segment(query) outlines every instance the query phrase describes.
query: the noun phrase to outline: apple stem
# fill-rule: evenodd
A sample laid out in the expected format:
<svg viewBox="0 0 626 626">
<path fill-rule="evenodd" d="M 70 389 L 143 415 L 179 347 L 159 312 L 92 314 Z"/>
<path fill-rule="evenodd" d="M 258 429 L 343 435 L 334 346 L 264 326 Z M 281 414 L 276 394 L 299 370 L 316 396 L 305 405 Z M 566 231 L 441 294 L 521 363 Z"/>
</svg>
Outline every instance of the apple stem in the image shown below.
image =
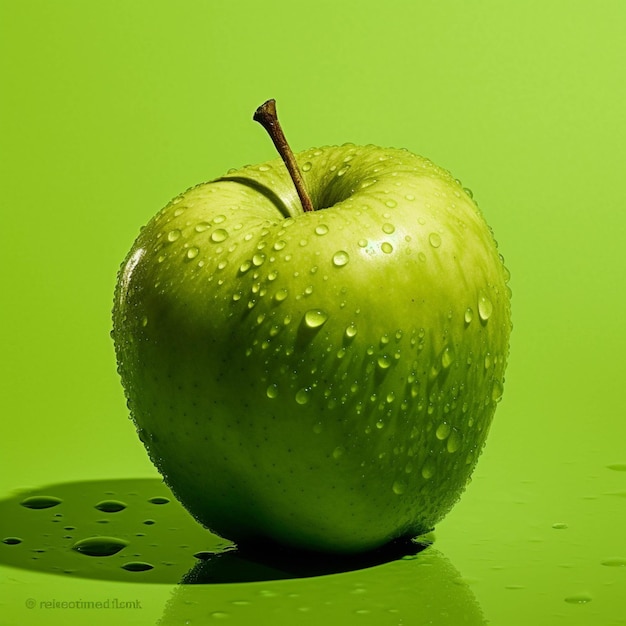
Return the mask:
<svg viewBox="0 0 626 626">
<path fill-rule="evenodd" d="M 295 187 L 301 202 L 304 212 L 315 211 L 312 202 L 305 185 L 304 180 L 293 153 L 287 141 L 277 116 L 276 107 L 276 103 L 274 99 L 270 99 L 256 109 L 252 120 L 259 122 L 268 133 L 287 168 Z"/>
</svg>

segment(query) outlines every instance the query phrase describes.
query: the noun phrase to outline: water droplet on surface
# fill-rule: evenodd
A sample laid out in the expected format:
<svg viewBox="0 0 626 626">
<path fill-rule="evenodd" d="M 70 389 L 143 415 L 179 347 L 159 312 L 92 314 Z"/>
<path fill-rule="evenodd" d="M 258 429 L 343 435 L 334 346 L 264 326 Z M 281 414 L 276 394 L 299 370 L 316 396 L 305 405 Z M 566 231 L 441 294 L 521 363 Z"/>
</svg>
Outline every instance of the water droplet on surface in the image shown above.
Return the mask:
<svg viewBox="0 0 626 626">
<path fill-rule="evenodd" d="M 128 545 L 128 541 L 113 537 L 104 537 L 92 537 L 81 540 L 73 544 L 72 549 L 82 554 L 98 557 L 114 555 L 120 551 Z"/>
<path fill-rule="evenodd" d="M 569 596 L 564 599 L 566 603 L 575 604 L 586 604 L 592 601 L 592 599 L 589 595 L 585 594 L 578 594 Z"/>
<path fill-rule="evenodd" d="M 470 324 L 473 318 L 473 311 L 471 307 L 467 307 L 464 314 L 464 320 L 466 324 Z"/>
<path fill-rule="evenodd" d="M 493 387 L 492 390 L 492 400 L 495 402 L 499 402 L 501 399 L 503 395 L 503 389 L 502 384 L 498 381 L 494 381 Z"/>
<path fill-rule="evenodd" d="M 278 290 L 274 296 L 274 298 L 277 302 L 281 302 L 285 300 L 286 299 L 288 295 L 288 290 L 285 288 L 283 288 Z"/>
<path fill-rule="evenodd" d="M 381 249 L 384 253 L 389 254 L 393 251 L 393 247 L 391 243 L 387 242 L 383 242 L 381 246 Z"/>
<path fill-rule="evenodd" d="M 187 251 L 186 255 L 187 259 L 193 259 L 197 257 L 199 253 L 199 248 L 195 247 L 190 247 Z"/>
<path fill-rule="evenodd" d="M 393 484 L 392 489 L 394 494 L 398 495 L 402 495 L 406 490 L 406 483 L 405 483 L 401 481 L 395 481 Z"/>
<path fill-rule="evenodd" d="M 446 446 L 448 453 L 452 453 L 456 452 L 459 448 L 461 443 L 461 437 L 457 432 L 453 430 L 447 440 L 447 446 Z"/>
<path fill-rule="evenodd" d="M 345 251 L 342 250 L 335 253 L 332 260 L 333 264 L 337 267 L 341 267 L 346 265 L 349 261 L 349 254 Z"/>
<path fill-rule="evenodd" d="M 295 398 L 296 402 L 301 405 L 303 405 L 307 404 L 310 398 L 309 397 L 309 392 L 310 390 L 306 388 L 302 388 L 296 393 Z"/>
<path fill-rule="evenodd" d="M 392 234 L 395 230 L 395 228 L 393 224 L 389 223 L 385 223 L 382 227 L 383 232 L 387 234 Z"/>
<path fill-rule="evenodd" d="M 122 565 L 122 569 L 133 572 L 141 572 L 150 570 L 154 568 L 154 566 L 146 562 L 135 561 L 133 562 L 129 562 Z"/>
<path fill-rule="evenodd" d="M 167 241 L 172 242 L 173 242 L 179 239 L 181 235 L 181 231 L 179 229 L 176 229 L 169 231 L 167 235 Z"/>
<path fill-rule="evenodd" d="M 385 205 L 390 208 L 394 208 L 397 206 L 397 202 L 396 201 L 392 199 L 389 199 L 385 201 Z"/>
<path fill-rule="evenodd" d="M 333 459 L 337 460 L 343 456 L 344 452 L 345 451 L 343 447 L 339 446 L 333 450 L 332 455 Z"/>
<path fill-rule="evenodd" d="M 273 399 L 277 397 L 278 395 L 278 389 L 276 384 L 272 384 L 268 386 L 266 390 L 266 394 L 268 398 Z"/>
<path fill-rule="evenodd" d="M 312 167 L 312 163 L 308 161 L 302 165 L 302 171 L 306 172 L 310 171 Z"/>
<path fill-rule="evenodd" d="M 58 498 L 50 496 L 33 496 L 25 499 L 20 502 L 21 505 L 27 508 L 34 509 L 44 509 L 53 507 L 61 504 L 62 500 Z"/>
<path fill-rule="evenodd" d="M 350 165 L 347 164 L 343 166 L 337 171 L 337 176 L 342 176 L 349 170 L 350 166 Z"/>
<path fill-rule="evenodd" d="M 626 567 L 626 558 L 616 557 L 612 558 L 606 559 L 601 562 L 601 565 L 609 567 Z"/>
<path fill-rule="evenodd" d="M 345 330 L 345 334 L 346 338 L 351 339 L 355 337 L 357 333 L 358 332 L 355 324 L 351 322 L 351 324 L 347 326 Z"/>
<path fill-rule="evenodd" d="M 304 316 L 304 322 L 306 326 L 312 329 L 318 328 L 322 326 L 328 319 L 328 315 L 325 311 L 318 309 L 313 309 L 306 312 Z"/>
<path fill-rule="evenodd" d="M 280 251 L 285 248 L 286 244 L 286 241 L 282 240 L 278 240 L 280 241 L 275 242 L 273 246 L 273 249 L 276 251 Z"/>
<path fill-rule="evenodd" d="M 493 311 L 493 305 L 491 301 L 484 292 L 480 292 L 478 300 L 478 310 L 481 320 L 486 322 L 490 317 Z"/>
<path fill-rule="evenodd" d="M 441 363 L 443 368 L 446 369 L 450 367 L 454 360 L 454 356 L 452 351 L 449 346 L 444 349 L 441 358 Z"/>
<path fill-rule="evenodd" d="M 377 360 L 378 367 L 383 370 L 384 370 L 388 369 L 391 365 L 391 360 L 388 355 L 381 355 Z"/>
<path fill-rule="evenodd" d="M 432 247 L 436 248 L 440 247 L 442 242 L 441 237 L 438 233 L 434 232 L 431 232 L 429 236 L 429 242 Z"/>
<path fill-rule="evenodd" d="M 427 479 L 431 478 L 434 474 L 435 470 L 434 466 L 430 463 L 426 463 L 423 467 L 421 471 L 421 473 L 423 478 Z"/>
<path fill-rule="evenodd" d="M 551 525 L 553 529 L 561 530 L 569 528 L 567 527 L 569 526 L 565 523 L 555 523 Z"/>
<path fill-rule="evenodd" d="M 444 422 L 438 426 L 435 435 L 440 440 L 444 440 L 450 435 L 451 429 L 450 425 Z"/>
<path fill-rule="evenodd" d="M 329 229 L 327 225 L 325 224 L 319 224 L 321 225 L 317 225 L 315 229 L 315 233 L 320 236 L 322 236 L 328 233 Z"/>
<path fill-rule="evenodd" d="M 101 511 L 109 513 L 115 513 L 125 509 L 128 506 L 123 502 L 115 500 L 105 500 L 96 504 L 95 508 Z"/>
<path fill-rule="evenodd" d="M 22 539 L 17 537 L 7 537 L 2 540 L 2 543 L 9 545 L 17 545 L 21 543 L 22 543 Z"/>
<path fill-rule="evenodd" d="M 210 228 L 211 224 L 207 222 L 200 222 L 195 226 L 194 230 L 198 233 L 204 232 Z"/>
<path fill-rule="evenodd" d="M 156 496 L 148 499 L 148 502 L 152 504 L 158 505 L 162 505 L 170 503 L 170 499 L 166 497 L 160 496 Z"/>
</svg>

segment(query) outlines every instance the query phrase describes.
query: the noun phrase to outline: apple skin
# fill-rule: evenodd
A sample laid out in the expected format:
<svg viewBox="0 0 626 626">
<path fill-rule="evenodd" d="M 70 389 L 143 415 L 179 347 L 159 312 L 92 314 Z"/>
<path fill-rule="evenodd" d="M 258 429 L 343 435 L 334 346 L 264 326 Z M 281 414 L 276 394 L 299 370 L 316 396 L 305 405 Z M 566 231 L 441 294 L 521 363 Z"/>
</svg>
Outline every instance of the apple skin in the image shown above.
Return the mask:
<svg viewBox="0 0 626 626">
<path fill-rule="evenodd" d="M 173 200 L 143 228 L 120 269 L 115 296 L 112 331 L 121 378 L 133 420 L 151 458 L 174 493 L 198 521 L 216 533 L 240 544 L 280 544 L 291 548 L 353 554 L 427 532 L 450 510 L 465 488 L 483 446 L 502 390 L 511 329 L 509 277 L 491 232 L 473 199 L 448 172 L 409 151 L 348 144 L 304 151 L 296 155 L 316 211 L 305 213 L 281 159 L 229 172 L 225 177 L 193 187 Z"/>
</svg>

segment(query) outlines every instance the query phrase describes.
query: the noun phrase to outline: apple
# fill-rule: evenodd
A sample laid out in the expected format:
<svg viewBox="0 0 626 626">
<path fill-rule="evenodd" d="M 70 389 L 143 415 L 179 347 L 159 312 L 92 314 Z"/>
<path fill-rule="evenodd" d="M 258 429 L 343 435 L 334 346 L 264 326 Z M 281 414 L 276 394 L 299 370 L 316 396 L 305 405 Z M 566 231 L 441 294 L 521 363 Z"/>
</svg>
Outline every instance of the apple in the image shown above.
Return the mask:
<svg viewBox="0 0 626 626">
<path fill-rule="evenodd" d="M 306 150 L 293 156 L 285 142 L 271 100 L 255 116 L 269 131 L 283 158 L 239 169 L 188 190 L 171 201 L 141 231 L 119 271 L 113 311 L 113 338 L 121 377 L 131 415 L 150 456 L 171 490 L 196 519 L 212 531 L 241 545 L 280 545 L 298 549 L 354 554 L 429 531 L 452 508 L 466 486 L 485 441 L 502 390 L 511 328 L 509 278 L 491 231 L 470 194 L 449 172 L 406 150 L 347 144 Z"/>
</svg>

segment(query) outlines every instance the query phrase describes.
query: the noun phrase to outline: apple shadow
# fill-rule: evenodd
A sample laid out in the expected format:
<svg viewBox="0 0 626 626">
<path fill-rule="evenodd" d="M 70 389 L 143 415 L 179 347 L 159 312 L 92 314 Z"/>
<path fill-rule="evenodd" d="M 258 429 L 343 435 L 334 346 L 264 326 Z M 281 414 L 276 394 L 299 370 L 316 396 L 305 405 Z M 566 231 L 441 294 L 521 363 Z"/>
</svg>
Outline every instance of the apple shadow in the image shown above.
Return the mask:
<svg viewBox="0 0 626 626">
<path fill-rule="evenodd" d="M 145 583 L 203 584 L 241 583 L 315 577 L 370 568 L 419 554 L 429 543 L 427 539 L 395 542 L 375 551 L 357 556 L 338 556 L 291 551 L 275 546 L 248 546 L 240 548 L 205 529 L 186 511 L 160 479 L 124 479 L 63 483 L 17 493 L 0 501 L 0 565 L 69 577 Z"/>
</svg>

